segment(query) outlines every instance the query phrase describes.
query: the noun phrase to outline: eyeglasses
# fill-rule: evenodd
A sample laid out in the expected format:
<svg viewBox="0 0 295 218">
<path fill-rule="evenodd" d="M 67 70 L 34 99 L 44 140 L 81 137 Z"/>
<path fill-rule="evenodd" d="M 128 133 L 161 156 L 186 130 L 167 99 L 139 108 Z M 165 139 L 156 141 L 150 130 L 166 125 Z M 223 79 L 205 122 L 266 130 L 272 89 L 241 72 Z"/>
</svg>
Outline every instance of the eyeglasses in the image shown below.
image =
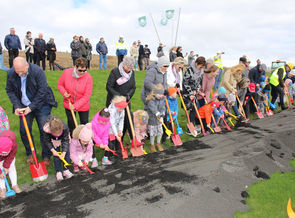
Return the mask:
<svg viewBox="0 0 295 218">
<path fill-rule="evenodd" d="M 83 72 L 86 72 L 86 68 L 85 70 L 79 69 L 77 69 L 77 71 L 85 73 Z"/>
</svg>

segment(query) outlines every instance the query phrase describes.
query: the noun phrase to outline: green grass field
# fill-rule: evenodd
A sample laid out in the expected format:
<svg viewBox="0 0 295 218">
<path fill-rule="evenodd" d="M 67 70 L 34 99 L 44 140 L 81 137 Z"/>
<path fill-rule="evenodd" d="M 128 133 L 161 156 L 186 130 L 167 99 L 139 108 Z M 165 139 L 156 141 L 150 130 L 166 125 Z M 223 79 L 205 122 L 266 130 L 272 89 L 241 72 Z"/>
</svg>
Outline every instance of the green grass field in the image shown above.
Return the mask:
<svg viewBox="0 0 295 218">
<path fill-rule="evenodd" d="M 18 148 L 16 156 L 16 164 L 18 176 L 18 184 L 33 183 L 29 168 L 26 163 L 26 157 L 25 150 L 20 138 L 19 129 L 19 118 L 12 113 L 12 105 L 5 91 L 6 83 L 6 72 L 0 70 L 0 88 L 1 86 L 0 95 L 1 95 L 0 104 L 5 110 L 9 118 L 11 130 L 15 132 L 17 136 Z M 91 100 L 91 107 L 89 117 L 90 122 L 96 113 L 105 106 L 107 93 L 105 88 L 107 79 L 110 72 L 109 70 L 90 70 L 93 80 L 93 90 Z M 62 72 L 63 71 L 46 71 L 47 80 L 54 93 L 56 100 L 58 103 L 58 107 L 52 109 L 52 114 L 57 116 L 66 122 L 67 121 L 63 105 L 62 104 L 62 97 L 57 88 L 57 82 Z M 143 104 L 140 98 L 140 94 L 145 75 L 145 72 L 135 72 L 136 82 L 136 91 L 134 96 L 132 99 L 132 111 L 135 111 L 139 109 L 143 109 Z M 38 160 L 41 161 L 41 150 L 39 132 L 36 121 L 34 121 L 33 129 L 33 133 L 35 144 L 37 151 Z M 179 120 L 180 125 L 184 127 L 184 131 L 186 131 L 186 119 L 185 114 L 182 109 Z M 95 147 L 95 153 L 99 161 L 102 159 L 103 152 L 100 148 Z M 55 169 L 54 171 L 53 160 L 48 170 L 49 175 L 55 175 Z M 180 137 L 185 141 L 194 138 L 185 134 Z M 166 147 L 171 145 L 168 139 Z M 128 137 L 125 137 L 125 141 L 127 141 Z M 151 152 L 150 151 L 147 147 L 147 152 Z M 79 124 L 79 118 L 77 115 L 78 122 Z"/>
</svg>

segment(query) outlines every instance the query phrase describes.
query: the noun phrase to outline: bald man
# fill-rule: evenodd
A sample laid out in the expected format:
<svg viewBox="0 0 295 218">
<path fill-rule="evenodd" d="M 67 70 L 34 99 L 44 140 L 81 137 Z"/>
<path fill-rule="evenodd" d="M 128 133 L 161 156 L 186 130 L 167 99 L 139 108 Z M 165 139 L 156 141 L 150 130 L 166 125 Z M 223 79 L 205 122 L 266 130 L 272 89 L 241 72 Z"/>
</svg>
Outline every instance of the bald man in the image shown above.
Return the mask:
<svg viewBox="0 0 295 218">
<path fill-rule="evenodd" d="M 20 132 L 21 138 L 26 150 L 27 160 L 27 164 L 33 164 L 33 160 L 31 151 L 28 140 L 22 120 L 21 116 L 21 110 L 19 109 L 24 109 L 24 113 L 26 116 L 27 121 L 32 138 L 33 140 L 32 130 L 32 126 L 34 118 L 36 118 L 40 133 L 40 140 L 42 148 L 42 155 L 45 165 L 48 166 L 50 165 L 50 159 L 51 153 L 48 149 L 44 142 L 44 137 L 42 129 L 43 124 L 46 118 L 51 112 L 52 106 L 56 107 L 57 103 L 55 100 L 53 93 L 47 82 L 45 74 L 40 67 L 34 64 L 28 64 L 24 58 L 20 57 L 16 57 L 13 62 L 13 66 L 7 73 L 7 78 L 6 91 L 9 98 L 13 106 L 13 110 L 16 116 L 20 116 Z"/>
</svg>

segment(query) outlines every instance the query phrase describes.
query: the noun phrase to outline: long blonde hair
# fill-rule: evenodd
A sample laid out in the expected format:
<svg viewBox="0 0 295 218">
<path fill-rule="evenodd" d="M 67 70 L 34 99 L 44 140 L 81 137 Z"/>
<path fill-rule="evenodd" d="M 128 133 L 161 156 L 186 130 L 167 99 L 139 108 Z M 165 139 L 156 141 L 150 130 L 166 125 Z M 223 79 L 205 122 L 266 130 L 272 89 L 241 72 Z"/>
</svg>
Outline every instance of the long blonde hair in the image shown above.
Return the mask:
<svg viewBox="0 0 295 218">
<path fill-rule="evenodd" d="M 154 94 L 155 90 L 163 90 L 164 88 L 165 87 L 161 84 L 157 84 L 157 86 L 156 84 L 150 93 L 146 98 L 146 101 L 155 100 L 155 92 Z"/>
<path fill-rule="evenodd" d="M 245 66 L 241 64 L 237 64 L 239 65 L 236 65 L 232 67 L 231 68 L 230 70 L 231 74 L 237 74 L 238 71 L 244 72 L 245 70 Z"/>
<path fill-rule="evenodd" d="M 112 103 L 114 104 L 124 101 L 126 101 L 126 97 L 122 96 L 114 96 L 113 100 L 112 98 Z"/>
</svg>

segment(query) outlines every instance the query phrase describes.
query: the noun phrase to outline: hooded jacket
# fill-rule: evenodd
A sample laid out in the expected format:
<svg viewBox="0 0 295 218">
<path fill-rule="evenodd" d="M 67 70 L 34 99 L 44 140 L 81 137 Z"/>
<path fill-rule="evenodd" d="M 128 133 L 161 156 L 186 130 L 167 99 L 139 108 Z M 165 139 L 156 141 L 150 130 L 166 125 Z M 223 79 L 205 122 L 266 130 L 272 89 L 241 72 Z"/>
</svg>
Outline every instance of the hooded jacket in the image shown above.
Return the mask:
<svg viewBox="0 0 295 218">
<path fill-rule="evenodd" d="M 156 99 L 147 101 L 147 110 L 149 117 L 148 125 L 150 126 L 154 126 L 161 125 L 161 124 L 158 119 L 158 118 L 166 116 L 165 115 L 166 110 L 164 97 L 160 98 L 162 99 Z"/>
<path fill-rule="evenodd" d="M 109 135 L 113 135 L 118 136 L 118 132 L 121 131 L 122 133 L 124 125 L 125 110 L 121 112 L 118 112 L 118 111 L 114 104 L 110 104 L 108 108 L 110 115 L 110 125 L 111 125 L 109 129 Z"/>
<path fill-rule="evenodd" d="M 109 131 L 110 126 L 110 122 L 104 123 L 106 124 L 101 124 L 99 121 L 101 118 L 100 114 L 99 116 L 100 110 L 94 117 L 92 121 L 91 120 L 92 126 L 92 130 L 94 134 L 94 138 L 93 139 L 94 141 L 98 146 L 102 144 L 103 145 L 108 145 Z"/>
<path fill-rule="evenodd" d="M 7 169 L 9 169 L 12 162 L 15 157 L 16 151 L 17 151 L 17 147 L 16 136 L 14 132 L 9 130 L 6 130 L 0 133 L 0 137 L 8 137 L 12 140 L 13 144 L 10 153 L 6 156 L 0 156 L 0 162 L 3 161 L 3 167 Z M 2 174 L 2 170 L 0 170 L 0 175 Z"/>
<path fill-rule="evenodd" d="M 201 119 L 206 119 L 206 124 L 210 124 L 211 122 L 211 116 L 213 112 L 213 109 L 210 104 L 207 104 L 198 109 L 199 114 Z"/>
</svg>

